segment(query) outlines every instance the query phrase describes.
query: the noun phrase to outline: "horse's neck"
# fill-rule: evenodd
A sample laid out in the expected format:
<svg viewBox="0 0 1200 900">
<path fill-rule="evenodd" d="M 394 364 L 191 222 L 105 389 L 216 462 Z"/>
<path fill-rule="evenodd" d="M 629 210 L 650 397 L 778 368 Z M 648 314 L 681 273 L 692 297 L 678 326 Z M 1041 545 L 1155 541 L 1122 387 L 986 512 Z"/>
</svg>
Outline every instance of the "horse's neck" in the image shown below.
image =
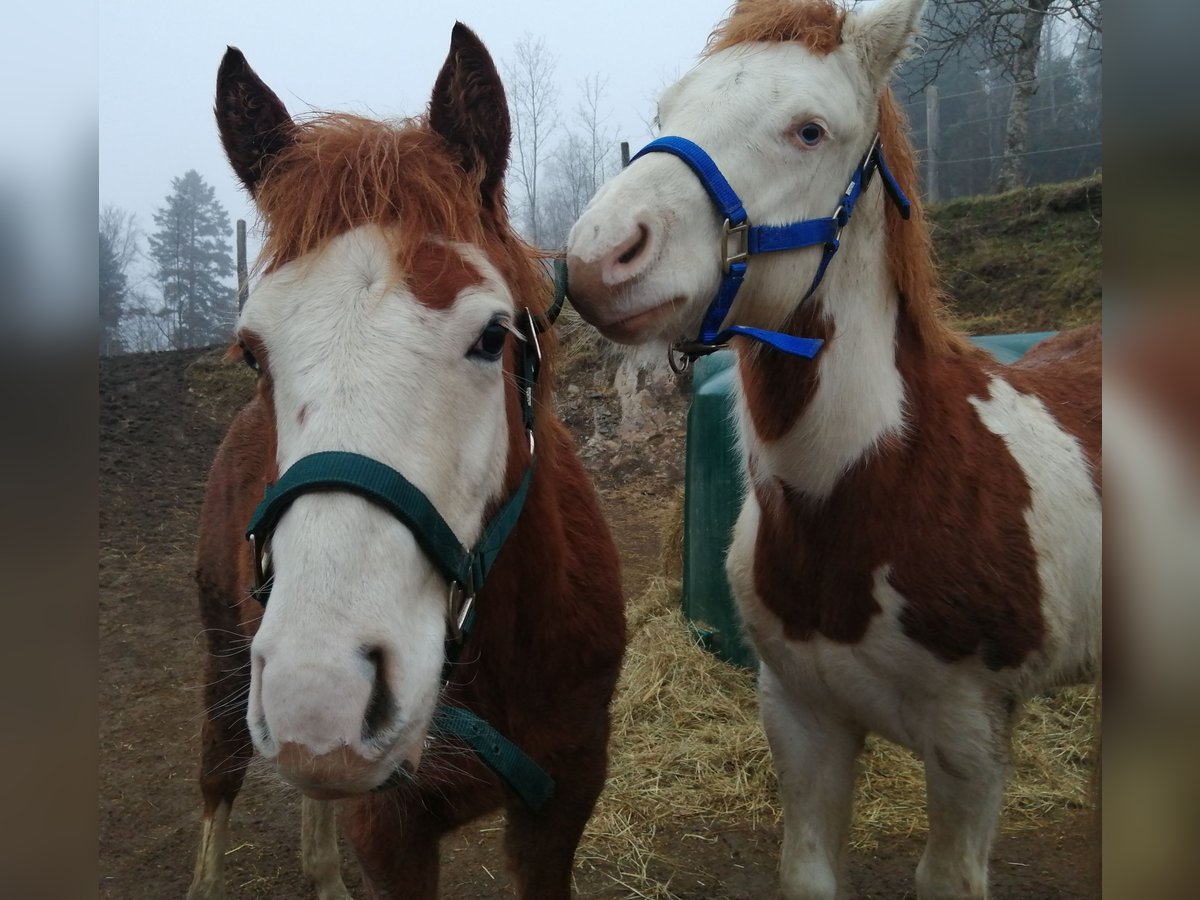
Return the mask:
<svg viewBox="0 0 1200 900">
<path fill-rule="evenodd" d="M 789 328 L 827 339 L 826 345 L 814 361 L 798 360 L 765 348 L 741 348 L 739 405 L 740 425 L 752 475 L 758 481 L 779 479 L 814 498 L 828 497 L 845 471 L 880 443 L 900 434 L 904 427 L 905 385 L 898 368 L 896 355 L 899 302 L 885 253 L 881 203 L 877 200 L 870 215 L 862 215 L 844 235 L 842 246 L 817 294 L 796 309 L 804 290 L 791 286 Z"/>
</svg>

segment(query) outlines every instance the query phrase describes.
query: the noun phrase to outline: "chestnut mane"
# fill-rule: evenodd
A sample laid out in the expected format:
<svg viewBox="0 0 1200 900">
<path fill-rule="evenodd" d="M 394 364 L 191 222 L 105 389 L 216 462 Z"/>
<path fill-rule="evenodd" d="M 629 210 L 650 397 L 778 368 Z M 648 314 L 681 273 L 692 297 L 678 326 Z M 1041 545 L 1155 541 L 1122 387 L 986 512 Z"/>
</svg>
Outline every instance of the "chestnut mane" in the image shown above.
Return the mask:
<svg viewBox="0 0 1200 900">
<path fill-rule="evenodd" d="M 895 100 L 891 87 L 885 88 L 879 99 L 878 128 L 887 163 L 912 204 L 910 220 L 904 220 L 893 204 L 885 204 L 889 260 L 904 312 L 924 346 L 934 354 L 972 352 L 969 343 L 946 323 L 945 299 L 939 284 L 933 256 L 929 225 L 918 191 L 919 181 L 916 158 L 909 136 L 908 123 Z M 716 26 L 702 55 L 708 56 L 737 45 L 755 42 L 797 42 L 819 55 L 828 55 L 842 45 L 842 31 L 846 10 L 831 0 L 741 0 L 727 18 Z"/>
</svg>

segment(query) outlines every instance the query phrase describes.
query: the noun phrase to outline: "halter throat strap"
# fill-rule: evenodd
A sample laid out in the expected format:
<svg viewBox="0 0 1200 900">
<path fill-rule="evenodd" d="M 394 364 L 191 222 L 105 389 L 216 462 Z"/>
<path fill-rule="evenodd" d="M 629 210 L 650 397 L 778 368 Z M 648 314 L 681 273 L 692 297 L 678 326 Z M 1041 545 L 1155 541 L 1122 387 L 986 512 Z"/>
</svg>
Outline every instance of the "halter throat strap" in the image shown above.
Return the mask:
<svg viewBox="0 0 1200 900">
<path fill-rule="evenodd" d="M 803 220 L 781 225 L 752 225 L 741 199 L 708 153 L 690 140 L 677 136 L 660 137 L 646 145 L 632 158 L 630 163 L 649 153 L 664 152 L 679 158 L 693 171 L 724 219 L 721 241 L 722 280 L 704 316 L 699 333 L 694 340 L 677 342 L 674 349 L 688 360 L 723 348 L 734 335 L 746 337 L 798 357 L 812 358 L 824 343 L 819 339 L 798 337 L 779 332 L 736 325 L 722 328 L 748 270 L 751 255 L 820 246 L 824 249 L 812 282 L 800 301 L 804 302 L 816 291 L 840 245 L 840 236 L 874 173 L 879 170 L 888 195 L 906 220 L 911 215 L 911 204 L 885 162 L 882 145 L 877 134 L 852 176 L 831 217 Z"/>
</svg>

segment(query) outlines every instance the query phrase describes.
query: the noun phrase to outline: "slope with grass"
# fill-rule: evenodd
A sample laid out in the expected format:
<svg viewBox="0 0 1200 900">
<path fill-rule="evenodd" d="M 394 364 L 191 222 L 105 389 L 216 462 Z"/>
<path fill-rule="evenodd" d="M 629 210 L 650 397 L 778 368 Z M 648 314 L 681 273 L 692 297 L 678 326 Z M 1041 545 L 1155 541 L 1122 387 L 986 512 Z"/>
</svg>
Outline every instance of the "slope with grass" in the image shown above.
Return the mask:
<svg viewBox="0 0 1200 900">
<path fill-rule="evenodd" d="M 1064 329 L 1100 320 L 1101 288 L 1102 178 L 1098 176 L 1075 182 L 1039 186 L 998 195 L 959 199 L 931 209 L 935 250 L 950 309 L 960 327 L 972 334 L 994 334 Z"/>
</svg>

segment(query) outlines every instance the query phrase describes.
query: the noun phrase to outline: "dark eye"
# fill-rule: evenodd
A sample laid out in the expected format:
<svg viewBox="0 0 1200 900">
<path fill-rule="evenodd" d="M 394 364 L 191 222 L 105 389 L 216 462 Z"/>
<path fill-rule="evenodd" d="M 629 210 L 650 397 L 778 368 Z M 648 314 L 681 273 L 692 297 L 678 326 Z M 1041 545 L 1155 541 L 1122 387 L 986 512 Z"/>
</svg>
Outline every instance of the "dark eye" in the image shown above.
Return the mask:
<svg viewBox="0 0 1200 900">
<path fill-rule="evenodd" d="M 245 364 L 256 373 L 261 374 L 259 363 L 251 351 L 247 348 L 245 344 L 241 344 L 242 357 Z"/>
<path fill-rule="evenodd" d="M 503 320 L 493 320 L 485 328 L 469 352 L 469 356 L 492 361 L 499 359 L 504 349 L 509 327 Z"/>
<path fill-rule="evenodd" d="M 823 138 L 825 134 L 824 128 L 820 125 L 814 122 L 810 122 L 800 127 L 797 133 L 802 143 L 807 146 L 816 146 Z"/>
</svg>

